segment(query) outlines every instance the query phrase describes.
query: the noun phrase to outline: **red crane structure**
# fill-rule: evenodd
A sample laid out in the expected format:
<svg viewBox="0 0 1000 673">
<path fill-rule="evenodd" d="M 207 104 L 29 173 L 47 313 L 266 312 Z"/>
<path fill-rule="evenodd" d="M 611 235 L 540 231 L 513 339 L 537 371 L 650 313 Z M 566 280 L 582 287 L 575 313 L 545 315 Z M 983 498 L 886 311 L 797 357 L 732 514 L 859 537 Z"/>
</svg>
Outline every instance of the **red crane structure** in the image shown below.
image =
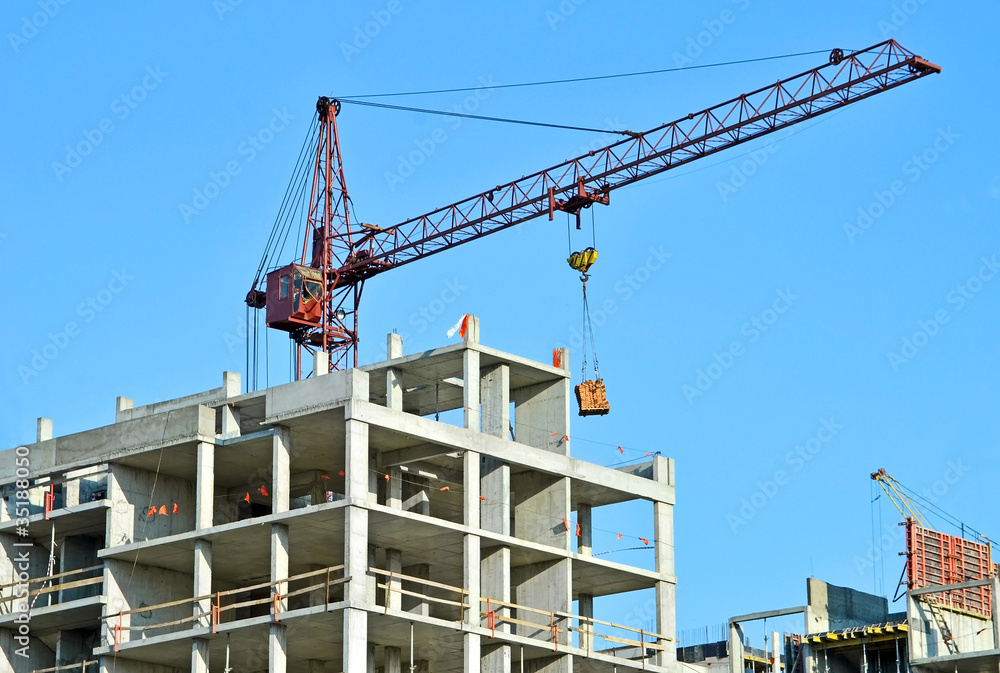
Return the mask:
<svg viewBox="0 0 1000 673">
<path fill-rule="evenodd" d="M 328 352 L 330 369 L 357 366 L 358 312 L 365 282 L 376 275 L 529 220 L 562 211 L 576 215 L 596 203 L 608 205 L 613 190 L 816 117 L 942 70 L 891 39 L 863 50 L 847 54 L 838 48 L 831 52 L 828 63 L 642 133 L 622 132 L 624 140 L 392 226 L 384 227 L 361 223 L 352 218 L 352 210 L 345 180 L 336 119 L 341 109 L 340 101 L 321 96 L 317 104 L 319 130 L 312 167 L 311 193 L 301 255 L 298 262 L 267 272 L 265 290 L 261 290 L 263 263 L 245 302 L 254 309 L 266 308 L 267 327 L 287 332 L 297 345 L 296 379 L 301 377 L 301 350 Z"/>
</svg>

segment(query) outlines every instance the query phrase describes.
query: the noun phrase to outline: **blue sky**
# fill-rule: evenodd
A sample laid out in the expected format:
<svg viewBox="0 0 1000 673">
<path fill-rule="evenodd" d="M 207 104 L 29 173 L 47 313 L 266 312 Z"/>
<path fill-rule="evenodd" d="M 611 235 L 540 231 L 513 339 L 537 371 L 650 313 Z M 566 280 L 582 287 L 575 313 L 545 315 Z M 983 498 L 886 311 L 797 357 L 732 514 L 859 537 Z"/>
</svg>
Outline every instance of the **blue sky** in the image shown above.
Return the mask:
<svg viewBox="0 0 1000 673">
<path fill-rule="evenodd" d="M 599 75 L 843 47 L 858 50 L 892 36 L 945 71 L 768 139 L 615 192 L 610 207 L 594 209 L 600 259 L 592 271 L 591 302 L 611 309 L 597 320 L 598 353 L 613 412 L 605 418 L 573 419 L 573 455 L 607 465 L 656 450 L 677 459 L 676 545 L 680 628 L 696 627 L 749 611 L 803 603 L 806 575 L 861 589 L 893 588 L 901 568 L 895 511 L 882 499 L 872 509 L 869 473 L 880 467 L 973 527 L 1000 537 L 997 491 L 1000 388 L 996 267 L 1000 203 L 994 45 L 1000 22 L 997 3 L 890 0 L 807 3 L 719 0 L 687 5 L 584 1 L 433 4 L 404 0 L 346 3 L 179 2 L 166 5 L 18 0 L 0 10 L 3 161 L 0 165 L 0 249 L 10 304 L 4 320 L 1 415 L 7 448 L 33 440 L 36 416 L 52 417 L 58 435 L 110 423 L 117 394 L 148 403 L 218 386 L 221 370 L 244 371 L 244 299 L 320 94 L 350 95 Z M 362 359 L 378 359 L 387 331 L 406 333 L 406 353 L 443 345 L 447 328 L 464 312 L 478 314 L 486 344 L 545 361 L 554 345 L 574 345 L 580 318 L 579 281 L 567 266 L 565 222 L 538 220 L 383 275 L 367 285 L 362 317 Z M 339 120 L 348 187 L 361 220 L 390 225 L 614 141 L 607 134 L 531 128 L 346 106 Z M 786 60 L 599 82 L 400 99 L 392 102 L 600 128 L 646 129 L 825 62 L 823 54 Z M 268 381 L 288 379 L 288 340 L 272 333 Z M 699 393 L 686 393 L 715 362 L 730 363 Z M 400 162 L 430 140 L 434 147 L 409 175 Z M 888 530 L 885 553 L 872 552 L 873 527 Z M 629 535 L 652 531 L 640 515 Z M 590 243 L 586 230 L 572 239 L 575 250 Z M 609 557 L 643 563 L 642 551 Z M 195 198 L 214 180 L 213 198 Z"/>
</svg>

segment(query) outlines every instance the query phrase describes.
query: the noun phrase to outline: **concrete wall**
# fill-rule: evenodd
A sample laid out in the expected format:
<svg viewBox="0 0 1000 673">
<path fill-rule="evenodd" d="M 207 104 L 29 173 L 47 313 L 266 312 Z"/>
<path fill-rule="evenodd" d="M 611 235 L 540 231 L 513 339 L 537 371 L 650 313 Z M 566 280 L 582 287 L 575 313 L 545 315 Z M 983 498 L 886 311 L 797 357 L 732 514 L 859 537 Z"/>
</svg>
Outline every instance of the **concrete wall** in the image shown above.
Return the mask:
<svg viewBox="0 0 1000 673">
<path fill-rule="evenodd" d="M 45 643 L 34 637 L 30 637 L 30 642 L 27 651 L 28 657 L 22 657 L 17 654 L 17 650 L 24 647 L 14 640 L 14 632 L 7 629 L 0 629 L 0 671 L 7 672 L 25 672 L 37 669 L 47 668 L 55 666 L 55 653 Z"/>
<path fill-rule="evenodd" d="M 889 615 L 887 599 L 859 591 L 829 584 L 815 578 L 808 578 L 807 583 L 808 606 L 806 612 L 806 633 L 845 629 L 850 627 L 884 623 Z"/>
<path fill-rule="evenodd" d="M 29 578 L 38 578 L 47 576 L 48 553 L 47 549 L 36 544 L 32 547 L 14 547 L 15 543 L 23 542 L 23 539 L 9 534 L 0 534 L 0 584 L 7 584 L 17 581 L 18 570 L 13 563 L 22 553 L 28 552 L 29 571 Z M 3 589 L 0 601 L 0 614 L 10 614 L 13 610 L 15 602 L 13 598 L 16 588 Z M 33 590 L 39 588 L 41 584 L 34 584 L 29 587 Z M 25 599 L 16 599 L 18 603 Z"/>
<path fill-rule="evenodd" d="M 910 599 L 910 636 L 911 658 L 918 659 L 946 655 L 950 653 L 943 639 L 939 623 L 925 602 Z M 995 644 L 991 619 L 953 611 L 939 605 L 938 610 L 945 621 L 960 652 L 965 653 L 993 649 Z"/>
<path fill-rule="evenodd" d="M 195 487 L 190 481 L 120 465 L 115 465 L 111 467 L 116 487 L 113 496 L 116 508 L 123 501 L 132 507 L 134 520 L 134 541 L 142 541 L 193 530 L 195 511 Z M 166 506 L 167 514 L 159 514 L 161 506 Z M 156 507 L 156 513 L 150 515 L 150 506 Z M 175 504 L 179 507 L 177 513 L 172 512 Z"/>
<path fill-rule="evenodd" d="M 138 565 L 123 561 L 108 559 L 105 568 L 105 590 L 108 597 L 107 612 L 110 615 L 192 597 L 193 593 L 193 576 L 160 568 Z M 128 627 L 139 627 L 168 622 L 191 616 L 193 612 L 193 603 L 183 603 L 173 607 L 146 612 L 139 612 L 123 616 L 121 621 L 123 628 L 122 641 L 135 640 L 143 637 L 139 631 L 129 632 Z M 146 638 L 185 629 L 188 625 L 146 631 Z M 113 636 L 107 635 L 105 642 L 113 643 Z M 117 619 L 112 618 L 111 623 L 117 623 Z"/>
</svg>

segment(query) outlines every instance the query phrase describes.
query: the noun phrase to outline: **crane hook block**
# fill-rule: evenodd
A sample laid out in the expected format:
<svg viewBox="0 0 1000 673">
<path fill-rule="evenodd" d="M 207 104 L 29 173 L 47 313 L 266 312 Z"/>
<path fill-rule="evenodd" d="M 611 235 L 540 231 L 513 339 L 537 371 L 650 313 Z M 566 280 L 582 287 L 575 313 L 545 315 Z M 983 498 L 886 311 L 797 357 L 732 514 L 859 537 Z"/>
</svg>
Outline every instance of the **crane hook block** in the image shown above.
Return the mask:
<svg viewBox="0 0 1000 673">
<path fill-rule="evenodd" d="M 588 247 L 582 251 L 572 253 L 567 260 L 571 268 L 582 273 L 586 273 L 596 261 L 598 256 L 598 251 L 592 247 Z"/>
</svg>

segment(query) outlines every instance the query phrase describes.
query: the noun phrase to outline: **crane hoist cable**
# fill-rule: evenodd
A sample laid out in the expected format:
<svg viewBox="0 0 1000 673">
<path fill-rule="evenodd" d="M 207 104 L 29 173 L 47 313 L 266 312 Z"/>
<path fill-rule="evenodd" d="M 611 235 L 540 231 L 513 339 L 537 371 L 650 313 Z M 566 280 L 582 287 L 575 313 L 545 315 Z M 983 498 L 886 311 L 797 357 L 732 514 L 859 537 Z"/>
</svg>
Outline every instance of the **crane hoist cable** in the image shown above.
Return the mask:
<svg viewBox="0 0 1000 673">
<path fill-rule="evenodd" d="M 604 384 L 599 371 L 599 363 L 587 293 L 587 282 L 590 278 L 588 272 L 598 258 L 597 248 L 590 246 L 579 252 L 571 252 L 567 260 L 570 267 L 579 272 L 582 285 L 582 374 L 581 383 L 575 388 L 581 415 L 604 415 L 610 412 L 610 406 L 607 400 Z M 594 370 L 594 379 L 589 379 L 588 354 L 593 354 Z"/>
</svg>

